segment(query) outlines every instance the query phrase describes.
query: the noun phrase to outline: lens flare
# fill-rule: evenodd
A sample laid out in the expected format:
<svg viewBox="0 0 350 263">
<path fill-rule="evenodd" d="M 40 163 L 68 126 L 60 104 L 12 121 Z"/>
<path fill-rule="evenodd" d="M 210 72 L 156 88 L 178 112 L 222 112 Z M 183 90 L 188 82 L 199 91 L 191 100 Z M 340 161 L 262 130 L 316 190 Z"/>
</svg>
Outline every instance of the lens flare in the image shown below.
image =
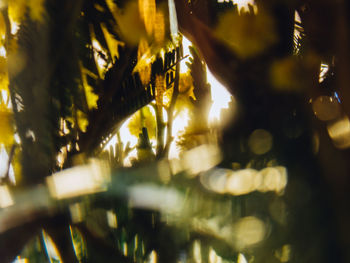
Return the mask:
<svg viewBox="0 0 350 263">
<path fill-rule="evenodd" d="M 251 216 L 247 217 L 245 217 L 241 219 L 234 225 L 234 229 L 235 231 L 233 233 L 236 246 L 241 249 L 249 247 L 260 242 L 265 238 L 266 234 L 266 227 L 263 221 L 255 217 Z"/>
</svg>

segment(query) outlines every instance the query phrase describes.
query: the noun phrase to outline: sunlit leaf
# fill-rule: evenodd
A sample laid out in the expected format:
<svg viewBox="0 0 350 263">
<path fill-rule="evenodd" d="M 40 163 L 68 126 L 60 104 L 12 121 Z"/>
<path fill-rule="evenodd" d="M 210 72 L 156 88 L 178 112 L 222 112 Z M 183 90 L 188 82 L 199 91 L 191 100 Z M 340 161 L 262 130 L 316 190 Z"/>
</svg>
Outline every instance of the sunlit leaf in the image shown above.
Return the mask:
<svg viewBox="0 0 350 263">
<path fill-rule="evenodd" d="M 0 37 L 1 37 L 5 36 L 6 32 L 6 27 L 4 18 L 2 13 L 0 13 Z"/>
<path fill-rule="evenodd" d="M 45 11 L 44 5 L 45 1 L 46 0 L 29 0 L 28 3 L 27 1 L 30 12 L 30 16 L 32 20 L 42 22 L 44 17 Z"/>
<path fill-rule="evenodd" d="M 86 68 L 85 70 L 81 64 L 81 71 L 82 81 L 85 93 L 86 100 L 89 110 L 94 109 L 92 108 L 97 108 L 97 105 L 98 95 L 97 95 L 93 92 L 93 88 L 88 84 L 87 77 Z"/>
<path fill-rule="evenodd" d="M 114 38 L 108 31 L 106 25 L 102 23 L 101 26 L 102 31 L 104 35 L 104 37 L 107 43 L 112 59 L 113 63 L 115 62 L 115 57 L 118 58 L 119 58 L 119 54 L 118 49 L 119 46 L 124 46 L 124 43 Z"/>
<path fill-rule="evenodd" d="M 100 78 L 103 78 L 106 70 L 106 66 L 107 62 L 105 58 L 106 56 L 106 52 L 102 47 L 98 40 L 96 38 L 93 26 L 94 25 L 90 24 L 89 27 L 90 34 L 94 57 L 96 65 Z"/>
<path fill-rule="evenodd" d="M 196 100 L 193 90 L 194 89 L 193 84 L 193 80 L 191 75 L 189 72 L 185 72 L 187 73 L 180 74 L 179 85 L 179 91 L 181 94 L 185 94 L 189 97 L 190 97 L 194 100 Z"/>
<path fill-rule="evenodd" d="M 25 16 L 26 9 L 27 5 L 27 0 L 11 0 L 13 1 L 8 1 L 8 10 L 10 19 L 15 22 L 20 23 L 21 21 Z"/>
<path fill-rule="evenodd" d="M 156 5 L 155 0 L 139 0 L 139 7 L 140 15 L 143 21 L 147 32 L 149 36 L 152 35 L 155 29 L 156 17 Z"/>
<path fill-rule="evenodd" d="M 81 131 L 85 132 L 88 125 L 88 120 L 87 115 L 83 112 L 79 110 L 77 110 L 77 121 L 78 127 L 79 127 Z"/>
<path fill-rule="evenodd" d="M 147 41 L 145 38 L 141 38 L 138 48 L 138 61 L 136 66 L 135 67 L 134 72 L 139 72 L 140 78 L 143 85 L 145 85 L 149 84 L 151 76 L 151 67 L 150 65 L 152 60 L 151 58 L 150 49 Z"/>
<path fill-rule="evenodd" d="M 25 14 L 28 8 L 30 18 L 34 21 L 38 21 L 42 22 L 45 14 L 45 0 L 10 0 L 12 1 L 8 1 L 9 15 L 10 19 L 15 22 L 19 23 L 25 18 Z"/>
<path fill-rule="evenodd" d="M 163 43 L 165 35 L 165 27 L 164 14 L 160 11 L 156 13 L 156 18 L 154 28 L 154 36 L 156 43 L 160 44 Z"/>
<path fill-rule="evenodd" d="M 8 88 L 8 74 L 7 61 L 5 57 L 1 57 L 0 55 L 0 90 L 7 90 Z"/>
<path fill-rule="evenodd" d="M 179 95 L 176 102 L 175 107 L 176 111 L 180 111 L 185 108 L 186 108 L 190 109 L 194 107 L 193 106 L 192 100 L 196 100 L 193 90 L 194 89 L 193 85 L 192 78 L 189 72 L 181 74 L 180 73 L 179 86 Z"/>
<path fill-rule="evenodd" d="M 10 111 L 2 105 L 0 105 L 0 143 L 2 143 L 5 145 L 10 145 L 12 144 L 14 140 L 13 136 L 14 132 L 12 122 L 13 122 L 12 117 L 12 112 Z"/>
<path fill-rule="evenodd" d="M 146 35 L 145 27 L 141 19 L 139 14 L 138 5 L 136 1 L 131 1 L 127 2 L 127 3 L 123 9 L 119 8 L 112 0 L 107 0 L 106 2 L 114 18 L 118 25 L 118 28 L 121 34 L 121 37 L 128 43 L 132 45 L 137 45 L 141 37 L 145 37 Z"/>
<path fill-rule="evenodd" d="M 131 134 L 138 137 L 143 127 L 146 127 L 149 135 L 150 139 L 154 139 L 156 136 L 156 122 L 154 114 L 151 111 L 149 107 L 144 107 L 135 114 L 133 116 L 131 120 L 128 125 L 129 130 Z"/>
</svg>

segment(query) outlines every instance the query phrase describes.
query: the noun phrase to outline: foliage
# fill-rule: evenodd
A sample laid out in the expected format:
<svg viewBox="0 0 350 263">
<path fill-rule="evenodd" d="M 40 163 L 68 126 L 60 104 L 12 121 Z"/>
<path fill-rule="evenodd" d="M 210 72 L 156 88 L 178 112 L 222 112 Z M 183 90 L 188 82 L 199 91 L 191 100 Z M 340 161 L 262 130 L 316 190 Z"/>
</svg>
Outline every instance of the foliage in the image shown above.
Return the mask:
<svg viewBox="0 0 350 263">
<path fill-rule="evenodd" d="M 341 10 L 348 6 L 340 1 L 258 1 L 241 11 L 232 1 L 142 0 L 134 1 L 114 0 L 10 0 L 0 2 L 0 146 L 5 154 L 1 157 L 5 167 L 0 187 L 0 255 L 2 262 L 11 262 L 16 258 L 25 258 L 30 262 L 57 262 L 49 247 L 56 247 L 60 262 L 340 262 L 350 259 L 348 252 L 342 249 L 350 244 L 348 227 L 347 184 L 349 136 L 349 56 L 348 52 L 349 24 Z M 226 113 L 235 109 L 235 116 L 225 128 L 212 127 L 208 120 L 214 86 L 208 83 L 208 67 L 235 97 Z M 186 73 L 180 73 L 184 58 L 184 35 L 192 41 Z M 181 133 L 173 134 L 175 124 L 181 114 L 188 113 L 189 122 Z M 127 130 L 138 140 L 135 145 L 122 138 L 121 127 L 128 118 Z M 179 159 L 169 159 L 170 148 L 176 144 L 181 150 Z M 61 178 L 70 178 L 63 188 L 67 196 L 61 197 L 57 181 Z M 170 34 L 170 23 L 177 24 L 181 33 L 177 37 Z M 168 18 L 172 10 L 177 14 L 177 22 Z M 320 76 L 320 66 L 329 71 Z M 110 171 L 106 171 L 103 161 L 107 161 Z M 131 167 L 124 167 L 129 158 Z M 176 10 L 169 9 L 174 2 Z M 324 18 L 319 14 L 328 11 Z"/>
</svg>

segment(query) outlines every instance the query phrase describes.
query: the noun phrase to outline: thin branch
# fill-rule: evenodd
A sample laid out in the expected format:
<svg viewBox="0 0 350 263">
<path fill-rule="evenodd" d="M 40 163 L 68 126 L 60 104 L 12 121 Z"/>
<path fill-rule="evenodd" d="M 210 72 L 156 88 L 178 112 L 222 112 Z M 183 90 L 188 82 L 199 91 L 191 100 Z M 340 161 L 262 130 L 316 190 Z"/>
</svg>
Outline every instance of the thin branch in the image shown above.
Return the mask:
<svg viewBox="0 0 350 263">
<path fill-rule="evenodd" d="M 176 103 L 179 93 L 179 88 L 180 68 L 180 63 L 176 63 L 175 77 L 174 88 L 169 108 L 167 110 L 168 119 L 167 128 L 167 139 L 166 144 L 164 148 L 164 153 L 167 157 L 169 153 L 170 146 L 173 140 L 172 132 L 172 128 L 174 117 L 174 111 Z"/>
</svg>

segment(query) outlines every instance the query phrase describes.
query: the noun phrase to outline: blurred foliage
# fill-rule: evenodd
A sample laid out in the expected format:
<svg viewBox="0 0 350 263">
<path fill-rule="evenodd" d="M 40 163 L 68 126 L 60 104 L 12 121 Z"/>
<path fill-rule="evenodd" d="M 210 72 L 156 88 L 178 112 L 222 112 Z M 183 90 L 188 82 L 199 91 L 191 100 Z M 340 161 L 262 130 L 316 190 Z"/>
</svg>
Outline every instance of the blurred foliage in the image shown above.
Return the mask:
<svg viewBox="0 0 350 263">
<path fill-rule="evenodd" d="M 257 1 L 239 9 L 235 1 L 139 0 L 9 0 L 0 2 L 0 145 L 1 149 L 0 222 L 0 262 L 91 262 L 319 262 L 348 262 L 350 255 L 346 248 L 350 243 L 348 200 L 348 156 L 350 127 L 349 58 L 349 4 L 344 1 L 317 0 L 303 1 Z M 211 94 L 219 88 L 209 81 L 207 67 L 234 97 L 227 109 L 222 110 L 220 117 L 231 116 L 231 121 L 224 128 L 210 123 L 208 117 L 213 102 Z M 122 134 L 123 124 L 136 142 L 133 146 Z M 179 159 L 169 159 L 171 147 L 180 148 Z M 184 54 L 184 36 L 192 41 L 188 54 Z M 170 24 L 177 25 L 180 33 L 176 36 L 170 34 Z M 188 70 L 184 74 L 182 68 L 186 57 Z M 171 13 L 176 13 L 177 21 L 170 20 Z"/>
</svg>

